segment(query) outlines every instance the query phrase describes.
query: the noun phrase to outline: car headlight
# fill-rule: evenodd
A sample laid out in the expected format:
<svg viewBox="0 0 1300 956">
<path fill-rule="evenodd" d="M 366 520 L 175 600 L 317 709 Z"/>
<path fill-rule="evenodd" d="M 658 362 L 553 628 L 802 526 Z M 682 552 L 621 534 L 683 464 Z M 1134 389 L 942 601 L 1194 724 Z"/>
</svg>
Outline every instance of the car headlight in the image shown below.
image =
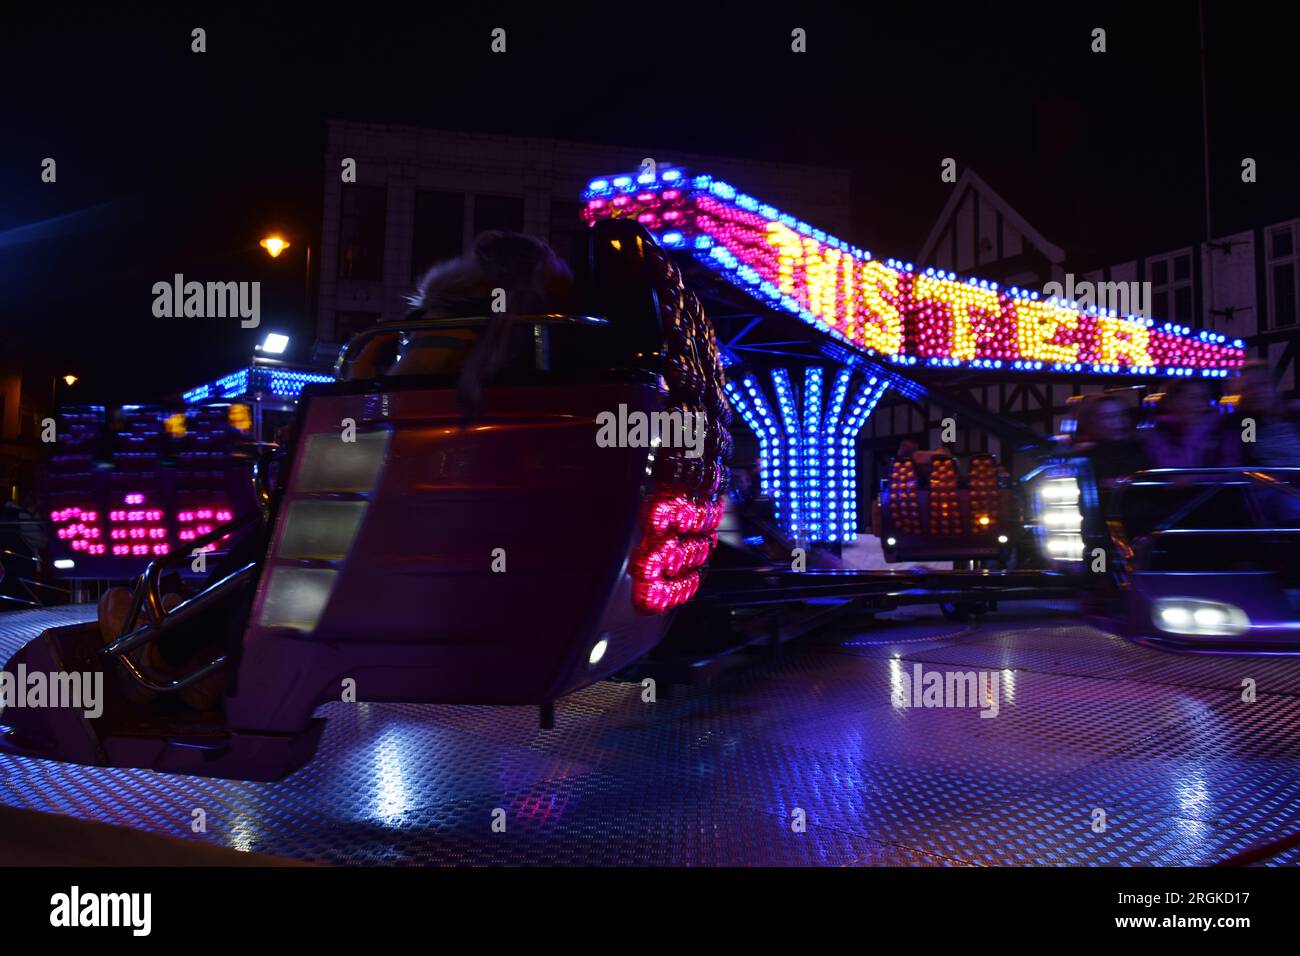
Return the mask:
<svg viewBox="0 0 1300 956">
<path fill-rule="evenodd" d="M 1168 633 L 1193 636 L 1234 636 L 1245 632 L 1250 626 L 1249 618 L 1241 608 L 1227 603 L 1196 598 L 1167 597 L 1156 599 L 1152 605 L 1152 620 L 1157 628 Z"/>
</svg>

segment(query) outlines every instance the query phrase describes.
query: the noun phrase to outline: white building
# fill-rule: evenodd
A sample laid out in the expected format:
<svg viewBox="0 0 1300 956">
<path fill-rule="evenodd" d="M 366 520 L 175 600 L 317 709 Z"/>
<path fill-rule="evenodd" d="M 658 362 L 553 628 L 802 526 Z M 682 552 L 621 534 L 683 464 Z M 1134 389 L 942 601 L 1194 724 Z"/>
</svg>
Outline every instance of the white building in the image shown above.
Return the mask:
<svg viewBox="0 0 1300 956">
<path fill-rule="evenodd" d="M 639 169 L 644 158 L 721 176 L 803 218 L 840 234 L 849 233 L 850 173 L 844 170 L 704 155 L 663 147 L 620 147 L 498 135 L 488 135 L 332 120 L 328 127 L 324 205 L 316 310 L 317 338 L 324 342 L 340 342 L 358 328 L 403 316 L 414 280 L 434 262 L 459 255 L 478 232 L 493 228 L 514 229 L 548 239 L 561 254 L 573 256 L 587 229 L 579 217 L 581 193 L 589 180 L 600 175 Z M 340 171 L 345 158 L 356 160 L 357 183 L 343 183 Z"/>
</svg>

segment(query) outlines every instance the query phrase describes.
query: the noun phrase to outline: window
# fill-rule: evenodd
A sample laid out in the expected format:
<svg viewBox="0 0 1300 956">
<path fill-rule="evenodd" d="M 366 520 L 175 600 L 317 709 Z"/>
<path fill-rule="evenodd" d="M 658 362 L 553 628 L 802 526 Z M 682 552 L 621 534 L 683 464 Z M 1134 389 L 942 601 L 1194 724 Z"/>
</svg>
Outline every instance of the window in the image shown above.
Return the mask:
<svg viewBox="0 0 1300 956">
<path fill-rule="evenodd" d="M 1148 274 L 1151 290 L 1150 317 L 1158 321 L 1170 321 L 1182 324 L 1196 324 L 1195 309 L 1192 280 L 1192 252 L 1187 250 L 1160 257 L 1148 259 Z"/>
<path fill-rule="evenodd" d="M 1294 326 L 1297 322 L 1297 243 L 1296 230 L 1299 223 L 1293 222 L 1267 229 L 1266 250 L 1266 269 L 1268 308 L 1268 322 L 1271 327 Z"/>
<path fill-rule="evenodd" d="M 550 244 L 561 257 L 565 259 L 576 272 L 580 272 L 584 267 L 587 251 L 588 226 L 580 217 L 582 203 L 560 200 L 552 200 L 550 208 Z"/>
<path fill-rule="evenodd" d="M 510 197 L 479 195 L 474 200 L 473 228 L 475 236 L 487 230 L 499 230 L 522 231 L 524 218 L 524 201 L 522 197 Z"/>
<path fill-rule="evenodd" d="M 465 213 L 465 198 L 463 193 L 429 191 L 416 193 L 412 254 L 412 278 L 418 278 L 432 265 L 459 256 L 463 250 Z"/>
<path fill-rule="evenodd" d="M 383 278 L 383 247 L 384 243 L 386 191 L 383 187 L 350 184 L 343 186 L 342 196 L 339 259 L 339 278 L 378 281 Z"/>
</svg>

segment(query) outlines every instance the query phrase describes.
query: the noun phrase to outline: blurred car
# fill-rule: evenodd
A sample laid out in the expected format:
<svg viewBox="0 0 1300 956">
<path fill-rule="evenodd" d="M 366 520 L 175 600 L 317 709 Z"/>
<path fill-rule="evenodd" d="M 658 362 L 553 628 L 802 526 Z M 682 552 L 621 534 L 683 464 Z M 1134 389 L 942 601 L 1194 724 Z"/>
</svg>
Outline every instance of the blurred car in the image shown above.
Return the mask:
<svg viewBox="0 0 1300 956">
<path fill-rule="evenodd" d="M 1227 653 L 1300 653 L 1300 468 L 1149 469 L 1121 481 L 1110 495 L 1099 497 L 1085 461 L 1065 458 L 1041 469 L 1031 484 L 1032 520 L 1043 556 L 1090 579 L 1088 609 L 1134 640 L 1169 649 Z"/>
</svg>

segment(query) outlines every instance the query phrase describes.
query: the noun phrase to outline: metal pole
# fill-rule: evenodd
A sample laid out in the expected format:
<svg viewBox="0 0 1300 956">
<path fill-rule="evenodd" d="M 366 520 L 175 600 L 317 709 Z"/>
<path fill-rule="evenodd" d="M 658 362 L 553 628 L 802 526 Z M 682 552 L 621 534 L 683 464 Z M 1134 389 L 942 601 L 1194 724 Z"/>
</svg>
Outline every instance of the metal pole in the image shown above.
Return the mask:
<svg viewBox="0 0 1300 956">
<path fill-rule="evenodd" d="M 306 249 L 306 260 L 304 294 L 304 313 L 308 321 L 311 321 L 310 301 L 311 297 L 310 279 L 311 277 L 311 246 L 309 242 Z M 311 331 L 314 337 L 314 329 Z"/>
</svg>

